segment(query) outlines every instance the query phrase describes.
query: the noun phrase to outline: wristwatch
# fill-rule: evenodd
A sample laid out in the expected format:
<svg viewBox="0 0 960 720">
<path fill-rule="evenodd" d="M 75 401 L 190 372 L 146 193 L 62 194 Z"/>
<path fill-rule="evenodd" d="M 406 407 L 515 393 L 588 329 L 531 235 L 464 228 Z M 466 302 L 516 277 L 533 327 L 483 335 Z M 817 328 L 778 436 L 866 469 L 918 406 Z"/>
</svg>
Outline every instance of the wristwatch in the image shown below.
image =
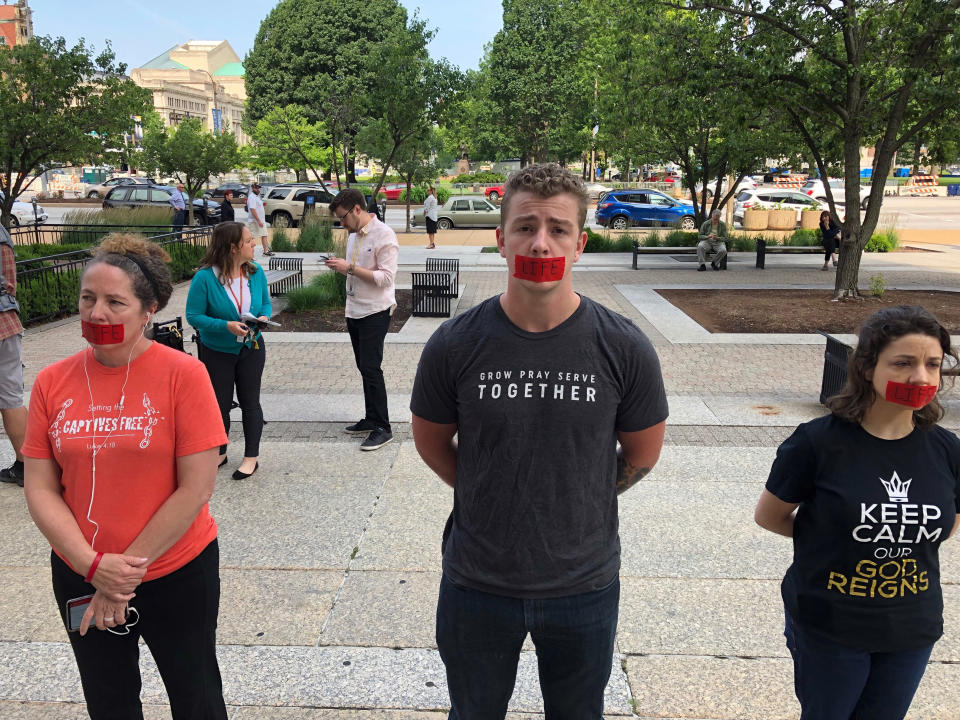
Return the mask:
<svg viewBox="0 0 960 720">
<path fill-rule="evenodd" d="M 352 263 L 348 265 L 347 272 L 348 275 L 354 275 L 354 263 L 353 265 Z"/>
</svg>

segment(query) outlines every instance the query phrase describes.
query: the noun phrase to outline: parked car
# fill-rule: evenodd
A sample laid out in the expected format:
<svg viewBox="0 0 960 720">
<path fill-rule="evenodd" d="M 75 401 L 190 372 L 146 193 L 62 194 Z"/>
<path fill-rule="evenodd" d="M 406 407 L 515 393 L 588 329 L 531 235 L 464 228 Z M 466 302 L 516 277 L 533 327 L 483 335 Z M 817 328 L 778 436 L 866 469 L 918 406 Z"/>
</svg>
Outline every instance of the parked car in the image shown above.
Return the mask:
<svg viewBox="0 0 960 720">
<path fill-rule="evenodd" d="M 311 198 L 315 207 L 326 207 L 337 193 L 333 188 L 325 190 L 321 184 L 299 185 L 286 184 L 273 186 L 267 193 L 262 194 L 266 219 L 273 227 L 296 227 L 303 216 L 305 203 Z"/>
<path fill-rule="evenodd" d="M 381 196 L 385 196 L 387 200 L 398 200 L 402 192 L 406 190 L 406 183 L 391 183 L 383 186 L 380 190 L 379 195 Z"/>
<path fill-rule="evenodd" d="M 41 205 L 37 205 L 35 218 L 33 204 L 15 200 L 12 207 L 10 223 L 11 227 L 15 227 L 23 225 L 43 224 L 47 221 L 48 215 Z M 0 202 L 2 202 L 5 196 L 0 191 Z"/>
<path fill-rule="evenodd" d="M 169 201 L 171 195 L 175 188 L 162 185 L 141 185 L 122 185 L 115 187 L 108 192 L 102 203 L 104 209 L 110 208 L 139 207 L 147 206 L 162 207 L 171 207 Z M 205 225 L 216 224 L 220 219 L 220 207 L 215 201 L 197 198 L 192 199 L 195 220 L 198 224 Z"/>
<path fill-rule="evenodd" d="M 737 196 L 734 208 L 734 222 L 743 224 L 744 210 L 752 208 L 759 209 L 792 209 L 796 211 L 797 222 L 800 222 L 802 211 L 811 209 L 824 210 L 830 209 L 827 203 L 807 195 L 798 190 L 770 188 L 742 192 Z"/>
<path fill-rule="evenodd" d="M 100 198 L 106 196 L 107 193 L 115 187 L 122 185 L 149 185 L 153 183 L 149 178 L 132 176 L 122 176 L 109 179 L 102 183 L 88 188 L 86 194 L 86 198 Z"/>
<path fill-rule="evenodd" d="M 599 198 L 606 193 L 610 191 L 610 188 L 600 183 L 594 182 L 585 182 L 584 186 L 589 198 Z"/>
<path fill-rule="evenodd" d="M 203 196 L 208 197 L 222 199 L 226 190 L 231 190 L 235 199 L 245 199 L 249 192 L 249 186 L 242 183 L 231 182 L 222 184 L 214 189 L 205 192 Z"/>
<path fill-rule="evenodd" d="M 450 198 L 443 205 L 438 208 L 438 229 L 445 230 L 454 228 L 481 227 L 499 227 L 501 217 L 500 209 L 483 197 L 478 196 L 455 196 Z M 423 208 L 414 213 L 411 223 L 414 227 L 425 225 Z"/>
<path fill-rule="evenodd" d="M 658 190 L 620 190 L 608 192 L 599 199 L 595 213 L 596 222 L 603 226 L 618 230 L 623 230 L 636 225 L 647 224 L 659 226 L 677 226 L 685 230 L 696 230 L 695 211 L 692 205 L 678 201 L 659 191 Z"/>
<path fill-rule="evenodd" d="M 734 196 L 735 197 L 744 191 L 757 189 L 758 185 L 754 178 L 746 175 L 737 186 Z M 698 195 L 705 194 L 708 199 L 712 197 L 717 191 L 717 179 L 707 183 L 705 191 L 703 184 L 698 185 L 696 189 Z M 720 185 L 723 193 L 723 184 Z"/>
<path fill-rule="evenodd" d="M 488 199 L 496 201 L 502 197 L 504 193 L 504 189 L 502 184 L 485 188 L 484 194 Z"/>
<path fill-rule="evenodd" d="M 818 200 L 826 202 L 826 192 L 822 180 L 816 179 L 809 179 L 801 189 L 801 192 Z M 829 178 L 828 180 L 835 202 L 839 204 L 845 204 L 845 181 L 841 179 Z M 870 186 L 861 185 L 859 190 L 860 206 L 861 210 L 866 210 L 868 205 L 871 188 Z"/>
</svg>

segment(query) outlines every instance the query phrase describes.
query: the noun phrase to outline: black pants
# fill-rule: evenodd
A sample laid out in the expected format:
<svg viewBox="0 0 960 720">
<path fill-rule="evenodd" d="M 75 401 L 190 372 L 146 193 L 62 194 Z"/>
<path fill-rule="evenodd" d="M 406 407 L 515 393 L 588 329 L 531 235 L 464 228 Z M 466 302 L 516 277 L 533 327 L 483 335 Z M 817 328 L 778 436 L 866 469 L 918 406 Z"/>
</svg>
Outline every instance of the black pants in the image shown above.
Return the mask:
<svg viewBox="0 0 960 720">
<path fill-rule="evenodd" d="M 92 720 L 142 720 L 138 640 L 142 636 L 154 658 L 168 695 L 173 720 L 226 720 L 227 716 L 216 654 L 216 631 L 220 592 L 218 543 L 215 539 L 192 561 L 172 574 L 140 584 L 130 604 L 139 612 L 139 620 L 126 635 L 120 636 L 92 627 L 83 638 L 78 632 L 68 632 L 80 674 L 88 712 Z M 65 606 L 68 599 L 91 594 L 96 590 L 56 555 L 51 553 L 52 578 L 56 600 L 66 627 Z"/>
<path fill-rule="evenodd" d="M 387 396 L 384 378 L 381 367 L 383 355 L 384 340 L 390 324 L 390 309 L 359 319 L 346 318 L 347 326 L 354 352 L 357 368 L 361 372 L 365 404 L 365 419 L 383 429 L 391 431 L 388 412 Z"/>
<path fill-rule="evenodd" d="M 837 237 L 828 237 L 824 234 L 823 241 L 823 245 L 825 249 L 825 256 L 824 260 L 825 264 L 831 260 L 831 256 L 837 251 Z"/>
<path fill-rule="evenodd" d="M 203 345 L 198 353 L 201 360 L 207 368 L 222 416 L 225 431 L 229 436 L 230 424 L 230 414 L 235 388 L 238 403 L 241 409 L 245 448 L 244 457 L 258 457 L 263 425 L 263 414 L 260 402 L 261 379 L 265 363 L 265 346 L 263 336 L 258 340 L 259 350 L 245 345 L 238 354 L 220 352 Z M 225 452 L 227 445 L 220 447 L 221 454 Z"/>
<path fill-rule="evenodd" d="M 186 221 L 187 215 L 187 210 L 177 210 L 175 209 L 172 222 L 173 230 L 176 233 L 181 231 Z"/>
</svg>

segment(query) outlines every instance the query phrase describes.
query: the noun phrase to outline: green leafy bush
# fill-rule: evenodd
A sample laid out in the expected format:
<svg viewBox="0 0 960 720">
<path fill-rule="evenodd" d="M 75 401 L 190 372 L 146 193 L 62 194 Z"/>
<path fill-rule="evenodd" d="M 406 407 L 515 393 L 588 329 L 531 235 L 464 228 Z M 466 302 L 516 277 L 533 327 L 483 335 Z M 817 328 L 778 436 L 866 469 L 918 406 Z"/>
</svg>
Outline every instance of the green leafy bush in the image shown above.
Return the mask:
<svg viewBox="0 0 960 720">
<path fill-rule="evenodd" d="M 498 184 L 506 181 L 506 175 L 501 173 L 497 173 L 482 171 L 477 172 L 457 175 L 451 182 L 454 184 Z"/>
<path fill-rule="evenodd" d="M 275 252 L 292 252 L 296 249 L 289 237 L 285 228 L 282 227 L 274 229 L 270 243 L 271 250 Z"/>
<path fill-rule="evenodd" d="M 57 316 L 66 310 L 70 312 L 77 312 L 81 272 L 78 268 L 64 270 L 57 273 L 55 282 L 51 282 L 47 272 L 18 279 L 17 297 L 24 323 L 36 319 L 44 319 Z"/>
<path fill-rule="evenodd" d="M 796 229 L 789 237 L 785 239 L 784 245 L 789 246 L 798 246 L 805 247 L 816 246 L 822 244 L 822 236 L 819 229 Z"/>
<path fill-rule="evenodd" d="M 874 234 L 866 244 L 864 248 L 864 252 L 889 252 L 893 247 L 887 235 L 881 234 Z"/>
<path fill-rule="evenodd" d="M 422 185 L 418 186 L 411 186 L 410 198 L 411 196 L 411 204 L 418 204 L 422 205 L 427 196 L 427 187 Z M 405 188 L 399 195 L 399 202 L 406 203 L 407 201 L 407 192 Z"/>
<path fill-rule="evenodd" d="M 886 289 L 886 282 L 882 273 L 870 276 L 870 294 L 881 299 Z"/>
<path fill-rule="evenodd" d="M 730 237 L 729 249 L 736 252 L 753 252 L 756 250 L 757 242 L 757 237 L 750 237 L 742 235 L 735 235 Z"/>
<path fill-rule="evenodd" d="M 664 237 L 662 245 L 665 247 L 695 247 L 699 242 L 699 234 L 694 231 L 673 230 Z"/>
<path fill-rule="evenodd" d="M 631 252 L 633 248 L 634 237 L 629 232 L 612 239 L 608 234 L 600 234 L 588 228 L 586 230 L 588 237 L 584 252 L 589 253 L 622 252 Z"/>
<path fill-rule="evenodd" d="M 653 231 L 645 236 L 642 243 L 643 247 L 659 247 L 662 242 L 660 235 L 658 231 Z"/>
</svg>

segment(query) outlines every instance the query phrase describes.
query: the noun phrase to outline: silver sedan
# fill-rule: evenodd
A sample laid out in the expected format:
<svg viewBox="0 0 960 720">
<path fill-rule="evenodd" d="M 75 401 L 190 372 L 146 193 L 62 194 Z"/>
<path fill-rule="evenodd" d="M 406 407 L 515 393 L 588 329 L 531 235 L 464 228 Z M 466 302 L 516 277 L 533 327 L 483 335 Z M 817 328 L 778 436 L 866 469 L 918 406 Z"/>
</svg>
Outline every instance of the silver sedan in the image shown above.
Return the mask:
<svg viewBox="0 0 960 720">
<path fill-rule="evenodd" d="M 448 201 L 438 208 L 438 218 L 437 227 L 441 230 L 446 230 L 454 228 L 497 227 L 500 223 L 500 209 L 493 205 L 482 196 L 452 196 Z M 422 208 L 414 213 L 411 222 L 414 227 L 425 226 L 424 212 Z"/>
</svg>

